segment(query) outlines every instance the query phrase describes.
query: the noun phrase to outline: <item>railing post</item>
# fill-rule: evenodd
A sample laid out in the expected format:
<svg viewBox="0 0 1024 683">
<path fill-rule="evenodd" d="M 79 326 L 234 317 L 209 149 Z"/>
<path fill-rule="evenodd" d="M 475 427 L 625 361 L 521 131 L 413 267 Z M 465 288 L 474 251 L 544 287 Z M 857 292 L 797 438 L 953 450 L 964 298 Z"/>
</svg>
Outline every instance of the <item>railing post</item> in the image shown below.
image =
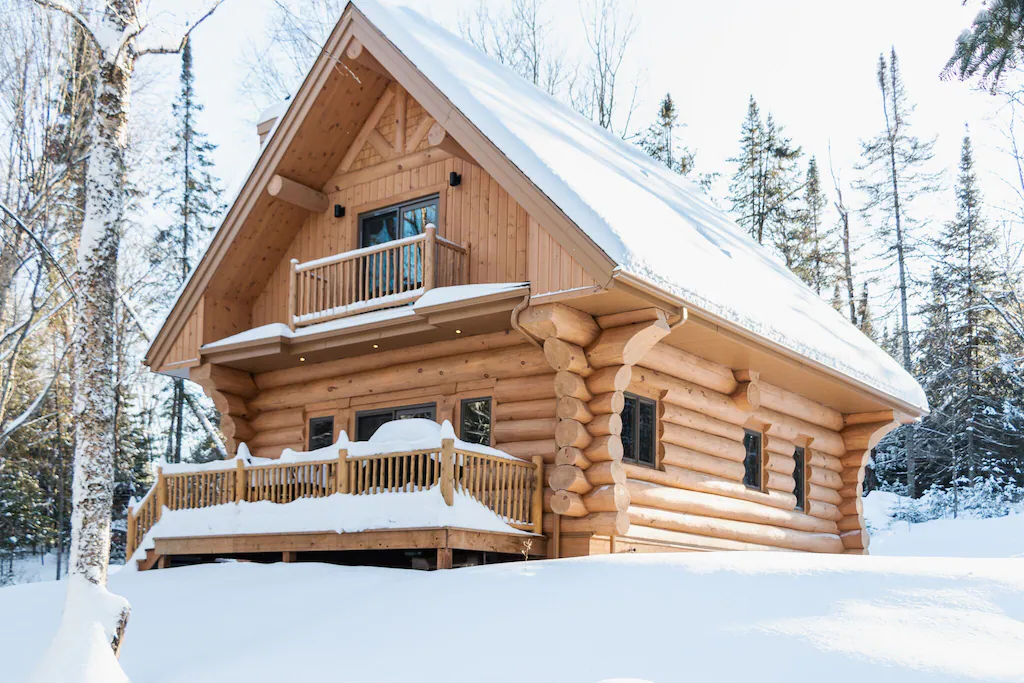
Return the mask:
<svg viewBox="0 0 1024 683">
<path fill-rule="evenodd" d="M 238 456 L 236 459 L 235 484 L 235 502 L 239 503 L 247 500 L 247 493 L 248 489 L 247 482 L 247 477 L 244 465 L 244 459 Z"/>
<path fill-rule="evenodd" d="M 440 482 L 442 495 L 446 504 L 452 507 L 454 499 L 454 481 L 455 477 L 454 456 L 454 441 L 451 437 L 442 439 L 441 460 L 441 480 Z"/>
<path fill-rule="evenodd" d="M 535 471 L 534 488 L 531 501 L 532 508 L 531 513 L 535 534 L 542 534 L 543 530 L 543 515 L 544 461 L 542 456 L 534 456 L 532 459 L 535 466 Z"/>
<path fill-rule="evenodd" d="M 127 509 L 126 551 L 126 563 L 135 551 L 135 539 L 136 531 L 135 512 L 132 506 L 130 504 Z"/>
<path fill-rule="evenodd" d="M 289 290 L 288 307 L 288 317 L 287 322 L 291 330 L 294 331 L 296 327 L 295 318 L 297 310 L 298 282 L 297 271 L 297 267 L 299 263 L 298 259 L 293 258 L 290 262 Z"/>
<path fill-rule="evenodd" d="M 456 284 L 463 285 L 470 284 L 469 274 L 470 270 L 470 260 L 472 252 L 472 245 L 468 241 L 465 248 L 466 250 L 462 256 L 461 281 Z"/>
<path fill-rule="evenodd" d="M 336 467 L 336 492 L 346 494 L 350 493 L 349 474 L 347 455 L 347 449 L 339 449 L 338 460 Z"/>
<path fill-rule="evenodd" d="M 429 290 L 435 287 L 436 246 L 436 226 L 433 224 L 427 224 L 425 231 L 426 237 L 424 247 L 423 278 L 423 284 L 424 290 Z"/>
<path fill-rule="evenodd" d="M 156 509 L 154 522 L 160 521 L 162 510 L 167 504 L 167 491 L 166 480 L 163 474 L 162 466 L 157 468 L 156 497 Z"/>
</svg>

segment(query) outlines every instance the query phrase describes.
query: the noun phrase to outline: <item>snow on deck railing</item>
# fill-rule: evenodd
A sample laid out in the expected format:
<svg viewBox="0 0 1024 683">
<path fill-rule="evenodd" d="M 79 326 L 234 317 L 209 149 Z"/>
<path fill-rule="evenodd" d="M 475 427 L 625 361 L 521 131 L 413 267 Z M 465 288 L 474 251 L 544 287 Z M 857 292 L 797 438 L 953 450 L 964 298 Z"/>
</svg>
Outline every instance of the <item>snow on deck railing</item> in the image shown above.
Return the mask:
<svg viewBox="0 0 1024 683">
<path fill-rule="evenodd" d="M 305 460 L 300 453 L 292 453 L 292 458 L 263 464 L 247 463 L 244 453 L 232 461 L 221 461 L 189 470 L 157 468 L 157 482 L 138 507 L 128 508 L 127 557 L 133 554 L 147 533 L 159 520 L 164 509 L 172 511 L 210 507 L 229 503 L 266 501 L 283 504 L 302 498 L 321 498 L 337 494 L 354 495 L 412 492 L 438 487 L 446 504 L 452 506 L 455 492 L 466 493 L 496 514 L 502 521 L 517 529 L 542 533 L 543 459 L 538 456 L 531 461 L 524 461 L 487 447 L 477 447 L 450 437 L 440 439 L 440 446 L 384 453 L 350 454 L 348 447 L 339 447 L 335 458 Z M 357 453 L 368 445 L 361 442 L 349 442 L 343 437 L 338 445 L 355 447 Z"/>
<path fill-rule="evenodd" d="M 469 249 L 436 235 L 437 227 L 429 223 L 421 234 L 302 263 L 292 258 L 290 272 L 288 325 L 294 330 L 296 326 L 327 321 L 377 308 L 410 302 L 434 287 L 454 286 L 468 282 Z"/>
</svg>

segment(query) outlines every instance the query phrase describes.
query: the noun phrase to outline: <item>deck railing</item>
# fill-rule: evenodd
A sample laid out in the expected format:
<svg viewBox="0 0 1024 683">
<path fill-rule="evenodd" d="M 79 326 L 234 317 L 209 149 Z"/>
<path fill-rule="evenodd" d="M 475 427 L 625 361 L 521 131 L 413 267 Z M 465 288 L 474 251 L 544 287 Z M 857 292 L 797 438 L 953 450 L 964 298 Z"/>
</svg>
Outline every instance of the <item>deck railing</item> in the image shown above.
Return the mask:
<svg viewBox="0 0 1024 683">
<path fill-rule="evenodd" d="M 294 258 L 291 262 L 289 312 L 290 328 L 335 319 L 388 306 L 411 302 L 430 289 L 468 283 L 468 249 L 437 235 L 434 224 L 428 224 L 422 234 L 303 263 Z"/>
<path fill-rule="evenodd" d="M 445 502 L 453 506 L 455 492 L 465 493 L 489 509 L 510 526 L 540 534 L 542 530 L 543 461 L 539 456 L 530 461 L 521 461 L 455 447 L 453 439 L 442 439 L 442 448 L 350 457 L 345 449 L 340 450 L 337 459 L 248 465 L 239 457 L 234 469 L 165 473 L 158 468 L 156 484 L 137 506 L 128 506 L 127 557 L 133 554 L 147 533 L 160 520 L 163 510 L 193 509 L 244 501 L 286 504 L 301 498 L 323 498 L 337 493 L 351 495 L 412 492 L 438 487 Z"/>
</svg>

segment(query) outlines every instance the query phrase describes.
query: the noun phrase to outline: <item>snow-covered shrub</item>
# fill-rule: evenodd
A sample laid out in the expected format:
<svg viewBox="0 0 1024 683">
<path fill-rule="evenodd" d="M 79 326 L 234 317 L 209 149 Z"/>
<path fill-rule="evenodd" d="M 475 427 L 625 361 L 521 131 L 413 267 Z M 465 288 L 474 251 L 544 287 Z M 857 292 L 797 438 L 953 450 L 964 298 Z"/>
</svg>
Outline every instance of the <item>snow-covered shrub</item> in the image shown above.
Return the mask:
<svg viewBox="0 0 1024 683">
<path fill-rule="evenodd" d="M 905 488 L 902 484 L 888 485 L 882 488 L 898 495 L 898 502 L 891 507 L 890 514 L 896 520 L 917 523 L 938 519 L 963 516 L 979 518 L 1002 517 L 1014 512 L 1024 511 L 1024 487 L 995 476 L 970 478 L 962 477 L 955 487 L 944 488 L 934 484 L 918 499 L 907 498 Z"/>
</svg>

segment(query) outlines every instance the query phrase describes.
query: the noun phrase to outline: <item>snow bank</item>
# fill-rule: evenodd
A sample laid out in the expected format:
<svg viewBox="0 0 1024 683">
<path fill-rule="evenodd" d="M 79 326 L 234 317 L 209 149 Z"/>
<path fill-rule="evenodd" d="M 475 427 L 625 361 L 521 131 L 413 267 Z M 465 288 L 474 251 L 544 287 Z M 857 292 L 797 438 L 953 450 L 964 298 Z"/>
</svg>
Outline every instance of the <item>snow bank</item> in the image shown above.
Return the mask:
<svg viewBox="0 0 1024 683">
<path fill-rule="evenodd" d="M 129 598 L 134 608 L 120 663 L 134 680 L 164 683 L 327 681 L 458 683 L 518 683 L 525 680 L 589 683 L 618 679 L 688 683 L 826 681 L 830 683 L 943 683 L 1018 681 L 1024 679 L 1024 560 L 935 560 L 770 553 L 711 553 L 676 555 L 635 555 L 509 564 L 438 572 L 424 572 L 306 564 L 228 563 L 140 573 L 122 572 L 111 578 L 111 589 Z M 0 589 L 0 657 L 5 681 L 19 682 L 41 655 L 59 617 L 62 589 L 55 583 Z"/>
<path fill-rule="evenodd" d="M 589 121 L 424 16 L 408 8 L 385 6 L 373 0 L 354 0 L 357 7 L 480 130 L 624 271 L 671 291 L 692 305 L 739 325 L 746 330 L 923 409 L 928 405 L 923 390 L 906 371 L 748 236 L 732 219 L 714 206 L 695 184 L 672 172 L 640 150 Z"/>
</svg>

